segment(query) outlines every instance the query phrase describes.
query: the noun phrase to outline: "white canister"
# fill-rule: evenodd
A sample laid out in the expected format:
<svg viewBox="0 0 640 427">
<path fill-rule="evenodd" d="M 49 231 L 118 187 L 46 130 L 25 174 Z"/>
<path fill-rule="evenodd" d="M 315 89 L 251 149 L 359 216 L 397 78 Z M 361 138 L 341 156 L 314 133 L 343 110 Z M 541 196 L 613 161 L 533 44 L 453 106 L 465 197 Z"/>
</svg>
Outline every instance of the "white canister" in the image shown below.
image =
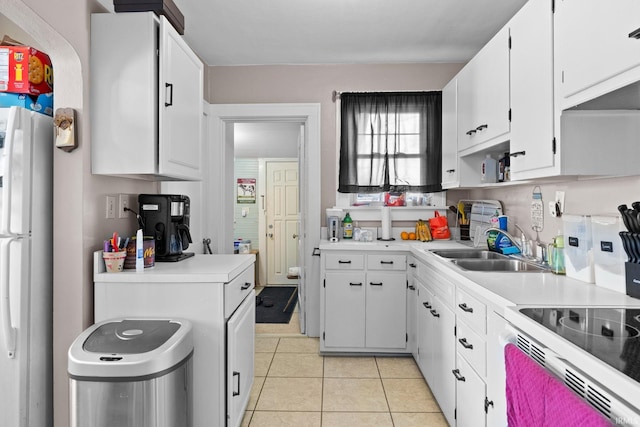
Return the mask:
<svg viewBox="0 0 640 427">
<path fill-rule="evenodd" d="M 487 154 L 485 159 L 483 161 L 481 167 L 481 181 L 485 183 L 493 183 L 497 182 L 497 161 Z"/>
</svg>

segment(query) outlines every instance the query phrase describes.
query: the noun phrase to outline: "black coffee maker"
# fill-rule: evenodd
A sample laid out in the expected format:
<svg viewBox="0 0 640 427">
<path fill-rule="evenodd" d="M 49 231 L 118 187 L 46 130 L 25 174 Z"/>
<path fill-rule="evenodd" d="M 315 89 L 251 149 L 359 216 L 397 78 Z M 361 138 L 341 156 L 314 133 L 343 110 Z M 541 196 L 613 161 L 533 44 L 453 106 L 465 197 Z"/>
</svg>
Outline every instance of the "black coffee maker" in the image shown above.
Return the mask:
<svg viewBox="0 0 640 427">
<path fill-rule="evenodd" d="M 140 194 L 138 198 L 140 215 L 143 222 L 143 236 L 152 236 L 155 240 L 155 261 L 162 262 L 169 262 L 178 261 L 193 256 L 193 253 L 184 252 L 192 241 L 189 229 L 190 207 L 190 200 L 188 196 L 182 195 L 152 194 Z"/>
</svg>

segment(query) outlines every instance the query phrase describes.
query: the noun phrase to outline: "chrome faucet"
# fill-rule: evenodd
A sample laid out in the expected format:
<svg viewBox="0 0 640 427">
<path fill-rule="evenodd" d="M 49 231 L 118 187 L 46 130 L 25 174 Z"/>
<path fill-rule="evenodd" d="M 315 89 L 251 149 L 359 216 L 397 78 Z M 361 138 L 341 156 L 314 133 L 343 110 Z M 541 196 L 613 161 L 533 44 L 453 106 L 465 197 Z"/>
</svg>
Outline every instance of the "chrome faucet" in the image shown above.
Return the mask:
<svg viewBox="0 0 640 427">
<path fill-rule="evenodd" d="M 489 232 L 494 231 L 501 233 L 509 239 L 512 245 L 516 247 L 524 256 L 523 250 L 523 246 L 517 243 L 517 242 L 513 236 L 511 235 L 506 231 L 499 228 L 494 227 L 490 227 L 485 230 L 485 234 L 488 234 Z"/>
</svg>

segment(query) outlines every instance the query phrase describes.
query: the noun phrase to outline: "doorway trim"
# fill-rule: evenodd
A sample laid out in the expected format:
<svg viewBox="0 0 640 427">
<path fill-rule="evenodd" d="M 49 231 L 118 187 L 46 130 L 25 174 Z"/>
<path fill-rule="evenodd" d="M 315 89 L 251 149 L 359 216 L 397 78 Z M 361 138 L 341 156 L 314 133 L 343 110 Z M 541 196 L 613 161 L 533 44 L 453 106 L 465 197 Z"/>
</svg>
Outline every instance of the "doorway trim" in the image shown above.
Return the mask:
<svg viewBox="0 0 640 427">
<path fill-rule="evenodd" d="M 209 110 L 211 134 L 209 164 L 211 166 L 212 182 L 220 182 L 218 197 L 221 203 L 212 203 L 211 215 L 220 220 L 220 228 L 215 236 L 220 253 L 233 253 L 234 146 L 233 124 L 237 122 L 268 121 L 286 121 L 304 123 L 305 134 L 299 158 L 300 168 L 304 176 L 300 175 L 300 187 L 301 218 L 304 228 L 302 232 L 304 257 L 299 259 L 301 276 L 299 293 L 300 297 L 300 316 L 302 333 L 312 337 L 318 337 L 320 328 L 320 258 L 314 255 L 314 248 L 319 247 L 321 226 L 320 198 L 321 186 L 320 159 L 321 154 L 320 121 L 320 103 L 298 104 L 281 104 L 211 104 Z"/>
</svg>

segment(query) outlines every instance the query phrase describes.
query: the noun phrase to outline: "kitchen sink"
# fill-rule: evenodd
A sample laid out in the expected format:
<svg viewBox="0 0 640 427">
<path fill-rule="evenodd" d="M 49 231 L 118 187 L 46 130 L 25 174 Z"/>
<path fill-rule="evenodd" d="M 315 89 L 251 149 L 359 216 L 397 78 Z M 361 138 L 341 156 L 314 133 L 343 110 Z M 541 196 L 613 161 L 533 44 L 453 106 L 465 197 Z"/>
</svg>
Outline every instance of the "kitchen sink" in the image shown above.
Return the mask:
<svg viewBox="0 0 640 427">
<path fill-rule="evenodd" d="M 499 272 L 549 272 L 547 268 L 531 263 L 516 259 L 511 259 L 507 257 L 500 259 L 453 259 L 452 262 L 462 269 L 470 271 Z"/>
<path fill-rule="evenodd" d="M 498 253 L 485 250 L 463 249 L 450 249 L 448 250 L 432 250 L 431 252 L 437 255 L 445 258 L 460 259 L 473 259 L 477 260 L 502 259 L 508 259 L 507 255 L 503 255 Z"/>
</svg>

